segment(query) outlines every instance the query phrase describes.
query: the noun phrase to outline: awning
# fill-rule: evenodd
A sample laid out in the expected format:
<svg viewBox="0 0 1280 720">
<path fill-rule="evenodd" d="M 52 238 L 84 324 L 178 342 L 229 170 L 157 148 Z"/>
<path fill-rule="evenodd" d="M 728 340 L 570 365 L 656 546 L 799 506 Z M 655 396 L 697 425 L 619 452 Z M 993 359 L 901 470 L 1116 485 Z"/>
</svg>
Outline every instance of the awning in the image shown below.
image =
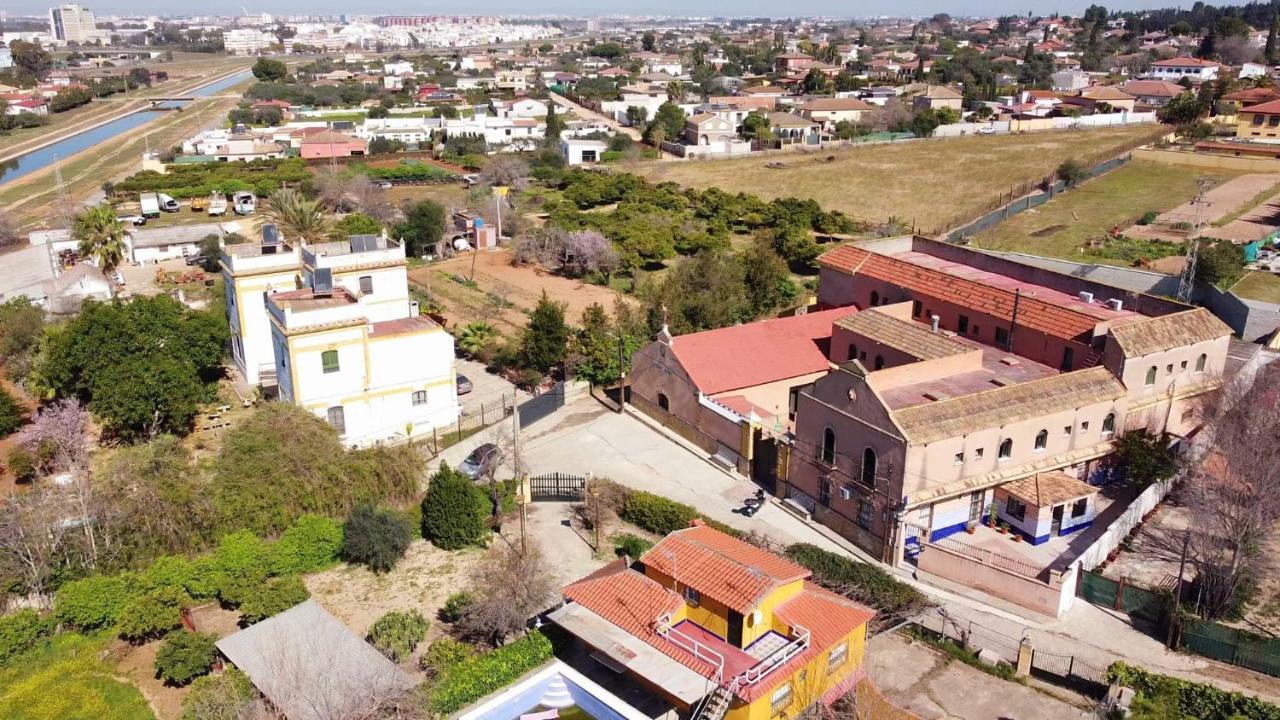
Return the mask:
<svg viewBox="0 0 1280 720">
<path fill-rule="evenodd" d="M 549 614 L 550 619 L 624 668 L 687 704 L 692 705 L 714 690 L 712 681 L 673 659 L 578 603 L 572 602 Z"/>
</svg>

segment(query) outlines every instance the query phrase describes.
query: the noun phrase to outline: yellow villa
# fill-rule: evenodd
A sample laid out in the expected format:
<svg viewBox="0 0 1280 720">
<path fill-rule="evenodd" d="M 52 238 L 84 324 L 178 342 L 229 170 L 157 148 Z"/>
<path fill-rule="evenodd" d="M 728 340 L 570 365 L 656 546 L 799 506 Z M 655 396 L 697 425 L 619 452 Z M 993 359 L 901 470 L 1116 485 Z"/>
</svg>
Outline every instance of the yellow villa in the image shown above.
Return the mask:
<svg viewBox="0 0 1280 720">
<path fill-rule="evenodd" d="M 592 657 L 638 682 L 692 717 L 702 720 L 766 720 L 795 717 L 818 702 L 829 704 L 853 689 L 861 673 L 870 609 L 810 583 L 808 570 L 788 560 L 700 524 L 668 535 L 631 567 L 624 558 L 563 588 L 566 604 L 549 617 L 591 649 Z"/>
</svg>

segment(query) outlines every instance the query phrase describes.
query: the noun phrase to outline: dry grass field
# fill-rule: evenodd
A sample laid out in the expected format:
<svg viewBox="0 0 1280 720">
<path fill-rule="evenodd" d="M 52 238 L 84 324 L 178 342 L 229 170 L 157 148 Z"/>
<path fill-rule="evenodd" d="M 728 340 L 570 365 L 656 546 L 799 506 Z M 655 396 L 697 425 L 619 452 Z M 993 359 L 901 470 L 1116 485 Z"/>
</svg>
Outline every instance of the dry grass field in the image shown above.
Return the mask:
<svg viewBox="0 0 1280 720">
<path fill-rule="evenodd" d="M 771 153 L 740 159 L 691 162 L 673 161 L 638 164 L 633 171 L 654 182 L 671 181 L 700 188 L 717 187 L 727 192 L 748 192 L 768 199 L 790 196 L 816 199 L 825 209 L 842 211 L 854 218 L 880 224 L 892 218 L 929 234 L 939 234 L 998 206 L 1011 190 L 1039 182 L 1069 158 L 1090 166 L 1158 137 L 1164 131 L 1157 126 L 1145 125 L 1111 129 L 1031 133 L 1013 136 L 980 136 L 864 146 L 833 151 Z"/>
</svg>

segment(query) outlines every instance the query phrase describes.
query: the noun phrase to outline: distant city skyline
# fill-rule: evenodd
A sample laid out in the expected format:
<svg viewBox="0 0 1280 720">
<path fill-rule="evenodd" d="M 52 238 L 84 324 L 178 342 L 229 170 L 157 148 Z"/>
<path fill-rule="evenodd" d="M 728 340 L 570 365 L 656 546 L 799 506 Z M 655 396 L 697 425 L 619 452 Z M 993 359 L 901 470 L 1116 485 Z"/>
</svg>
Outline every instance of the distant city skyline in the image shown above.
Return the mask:
<svg viewBox="0 0 1280 720">
<path fill-rule="evenodd" d="M 365 5 L 354 12 L 351 3 L 338 0 L 274 0 L 270 2 L 241 2 L 250 14 L 456 14 L 460 15 L 555 14 L 586 16 L 619 14 L 680 15 L 712 16 L 726 13 L 725 3 L 714 0 L 661 0 L 639 4 L 593 0 L 549 0 L 531 3 L 520 0 L 493 0 L 481 3 L 452 0 L 429 4 L 407 0 L 383 0 L 371 6 Z M 1061 14 L 1078 15 L 1091 4 L 1090 0 L 1067 0 L 1050 3 L 1013 0 L 962 0 L 952 3 L 941 0 L 878 0 L 854 5 L 809 1 L 788 4 L 789 13 L 779 14 L 777 4 L 760 0 L 746 0 L 733 4 L 732 17 L 758 16 L 785 17 L 805 16 L 862 17 L 881 15 L 900 16 L 930 15 L 941 12 L 959 16 L 1024 15 L 1029 11 L 1037 15 Z M 78 3 L 91 9 L 100 17 L 115 15 L 146 15 L 155 13 L 156 5 L 146 0 L 114 0 L 110 2 L 91 1 Z M 190 0 L 177 0 L 164 5 L 168 14 L 232 14 L 236 4 L 221 7 L 212 13 L 208 4 Z M 10 0 L 5 8 L 10 17 L 25 15 L 47 16 L 48 9 L 56 4 L 40 0 Z M 1180 6 L 1170 0 L 1136 0 L 1132 2 L 1101 3 L 1110 10 L 1130 10 Z"/>
</svg>

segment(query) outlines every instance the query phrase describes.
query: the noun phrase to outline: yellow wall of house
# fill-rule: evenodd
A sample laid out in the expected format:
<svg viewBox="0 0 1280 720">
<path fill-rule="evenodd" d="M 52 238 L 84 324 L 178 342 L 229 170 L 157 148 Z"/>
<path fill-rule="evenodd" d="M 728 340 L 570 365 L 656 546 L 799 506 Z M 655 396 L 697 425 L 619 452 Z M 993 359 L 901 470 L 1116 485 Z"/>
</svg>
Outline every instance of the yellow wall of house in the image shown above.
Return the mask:
<svg viewBox="0 0 1280 720">
<path fill-rule="evenodd" d="M 790 628 L 775 617 L 774 609 L 792 598 L 803 589 L 803 581 L 799 580 L 779 588 L 764 598 L 757 607 L 762 617 L 759 622 L 754 622 L 750 613 L 744 613 L 743 626 L 743 648 L 771 630 L 787 635 Z M 688 620 L 728 640 L 729 608 L 713 598 L 702 594 L 698 607 L 693 607 L 686 602 L 683 618 Z M 672 578 L 653 568 L 646 566 L 645 571 L 647 576 L 666 587 L 671 588 L 683 596 L 686 586 L 682 583 L 673 583 Z"/>
<path fill-rule="evenodd" d="M 774 610 L 780 605 L 796 596 L 803 588 L 803 581 L 801 580 L 782 586 L 763 599 L 758 608 L 762 616 L 761 622 L 752 624 L 750 620 L 744 621 L 744 647 L 769 631 L 773 630 L 785 636 L 789 634 L 790 628 L 776 617 Z"/>
<path fill-rule="evenodd" d="M 681 616 L 676 618 L 675 622 L 686 619 L 723 638 L 727 638 L 728 626 L 728 608 L 714 599 L 706 596 L 701 596 L 699 605 L 695 607 L 686 602 Z M 646 575 L 667 588 L 672 588 L 679 594 L 684 595 L 686 585 L 682 583 L 673 583 L 672 578 L 651 567 L 646 566 L 645 571 Z"/>
<path fill-rule="evenodd" d="M 725 720 L 770 720 L 784 716 L 790 718 L 798 717 L 801 712 L 819 701 L 824 694 L 844 680 L 862 665 L 865 647 L 866 629 L 865 623 L 849 634 L 844 641 L 848 643 L 847 659 L 838 667 L 828 672 L 829 653 L 824 652 L 815 657 L 801 669 L 796 671 L 789 680 L 791 687 L 790 702 L 775 713 L 772 703 L 772 695 L 781 685 L 766 693 L 751 703 L 732 706 L 726 716 Z"/>
</svg>

